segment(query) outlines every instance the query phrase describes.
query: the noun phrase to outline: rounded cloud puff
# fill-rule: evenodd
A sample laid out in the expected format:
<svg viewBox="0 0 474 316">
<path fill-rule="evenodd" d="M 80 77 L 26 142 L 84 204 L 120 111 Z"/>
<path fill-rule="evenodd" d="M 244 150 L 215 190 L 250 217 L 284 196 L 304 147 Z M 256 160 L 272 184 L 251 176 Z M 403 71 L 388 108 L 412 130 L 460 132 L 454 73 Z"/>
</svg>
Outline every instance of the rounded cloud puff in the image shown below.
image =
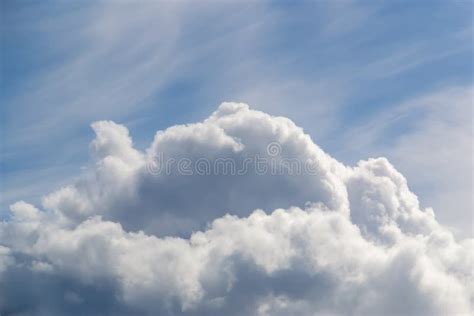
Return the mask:
<svg viewBox="0 0 474 316">
<path fill-rule="evenodd" d="M 243 103 L 223 103 L 209 118 L 199 123 L 171 127 L 158 133 L 146 152 L 136 151 L 126 128 L 113 122 L 97 122 L 92 125 L 97 137 L 89 146 L 96 164 L 75 183 L 45 196 L 40 209 L 22 201 L 11 206 L 11 219 L 0 224 L 0 313 L 48 314 L 187 315 L 319 315 L 423 315 L 470 314 L 473 297 L 472 276 L 473 239 L 459 241 L 436 221 L 433 210 L 420 208 L 417 198 L 409 189 L 405 178 L 384 158 L 361 161 L 354 167 L 345 166 L 325 153 L 291 120 L 252 110 Z M 30 289 L 22 292 L 15 288 L 19 283 Z M 32 289 L 44 288 L 40 294 Z"/>
</svg>

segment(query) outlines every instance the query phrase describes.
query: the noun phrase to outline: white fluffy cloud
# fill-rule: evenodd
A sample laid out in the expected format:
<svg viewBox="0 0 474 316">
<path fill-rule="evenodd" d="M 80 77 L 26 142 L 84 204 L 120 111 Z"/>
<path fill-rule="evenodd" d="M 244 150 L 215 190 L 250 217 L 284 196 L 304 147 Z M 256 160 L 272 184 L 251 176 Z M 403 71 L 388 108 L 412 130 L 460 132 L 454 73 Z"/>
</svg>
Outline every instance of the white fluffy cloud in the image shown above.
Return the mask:
<svg viewBox="0 0 474 316">
<path fill-rule="evenodd" d="M 459 241 L 436 221 L 433 210 L 421 208 L 416 197 L 409 189 L 405 178 L 384 158 L 361 161 L 354 167 L 345 166 L 325 153 L 298 127 L 288 119 L 250 110 L 246 104 L 224 103 L 209 118 L 200 123 L 172 127 L 158 133 L 145 153 L 135 149 L 126 128 L 113 122 L 96 122 L 92 126 L 97 135 L 89 147 L 96 162 L 76 183 L 45 196 L 39 208 L 24 202 L 11 205 L 11 219 L 0 224 L 0 313 L 53 314 L 98 314 L 203 315 L 214 314 L 237 315 L 346 315 L 422 315 L 471 314 L 473 300 L 472 271 L 473 239 Z M 196 163 L 199 159 L 215 167 L 217 161 L 234 163 L 235 168 L 246 166 L 245 172 L 199 173 Z M 304 172 L 290 172 L 292 162 L 306 166 Z M 176 163 L 166 172 L 165 161 L 187 161 L 181 167 Z M 20 284 L 30 290 L 18 291 Z"/>
</svg>

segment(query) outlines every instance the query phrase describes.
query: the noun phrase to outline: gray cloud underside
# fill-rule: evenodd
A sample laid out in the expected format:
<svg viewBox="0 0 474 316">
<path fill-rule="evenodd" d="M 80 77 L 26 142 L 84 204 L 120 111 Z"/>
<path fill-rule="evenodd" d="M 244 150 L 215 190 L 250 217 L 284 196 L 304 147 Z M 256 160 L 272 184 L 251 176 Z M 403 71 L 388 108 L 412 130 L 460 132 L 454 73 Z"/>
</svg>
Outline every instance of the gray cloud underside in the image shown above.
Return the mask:
<svg viewBox="0 0 474 316">
<path fill-rule="evenodd" d="M 473 313 L 472 257 L 473 239 L 456 240 L 450 231 L 437 222 L 433 210 L 421 208 L 416 197 L 409 189 L 405 178 L 384 158 L 361 161 L 354 167 L 345 166 L 325 153 L 298 127 L 288 119 L 250 110 L 246 104 L 224 103 L 209 118 L 200 123 L 176 126 L 158 132 L 149 148 L 143 152 L 134 148 L 126 127 L 106 120 L 92 124 L 96 137 L 89 147 L 96 164 L 84 171 L 78 181 L 45 196 L 40 207 L 21 201 L 11 205 L 11 218 L 0 225 L 0 314 L 23 315 L 210 315 L 467 315 Z M 277 158 L 311 162 L 313 173 L 264 175 L 248 172 L 242 175 L 207 175 L 151 174 L 149 167 L 157 155 L 207 159 L 228 158 L 240 163 L 247 157 L 268 155 L 267 144 L 276 142 L 282 146 Z"/>
</svg>

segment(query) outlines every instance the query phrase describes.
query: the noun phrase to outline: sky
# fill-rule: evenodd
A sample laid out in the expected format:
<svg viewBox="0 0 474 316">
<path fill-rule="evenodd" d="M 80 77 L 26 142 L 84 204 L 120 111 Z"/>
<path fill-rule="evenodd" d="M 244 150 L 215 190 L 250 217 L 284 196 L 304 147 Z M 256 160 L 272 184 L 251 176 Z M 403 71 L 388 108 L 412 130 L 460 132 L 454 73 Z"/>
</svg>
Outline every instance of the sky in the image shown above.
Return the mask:
<svg viewBox="0 0 474 316">
<path fill-rule="evenodd" d="M 375 170 L 384 170 L 397 189 L 388 197 L 380 193 L 379 202 L 391 217 L 391 201 L 415 214 L 434 211 L 436 219 L 425 219 L 430 224 L 397 223 L 400 227 L 417 226 L 420 231 L 443 229 L 443 233 L 472 244 L 473 230 L 473 52 L 473 4 L 467 1 L 277 1 L 86 1 L 2 1 L 0 18 L 1 68 L 0 111 L 0 217 L 7 223 L 27 214 L 42 222 L 34 212 L 59 214 L 81 226 L 50 220 L 72 237 L 81 235 L 81 228 L 106 225 L 118 239 L 139 243 L 134 250 L 172 234 L 188 240 L 198 230 L 216 244 L 227 238 L 221 226 L 243 227 L 244 232 L 259 216 L 285 230 L 272 209 L 283 208 L 289 217 L 316 216 L 314 225 L 331 226 L 317 216 L 325 207 L 318 206 L 314 212 L 305 212 L 305 202 L 320 202 L 334 210 L 351 209 L 352 222 L 339 218 L 343 226 L 359 225 L 365 239 L 399 240 L 386 232 L 373 238 L 374 226 L 362 209 L 372 210 L 354 197 L 373 185 L 373 193 L 385 182 Z M 242 150 L 249 156 L 259 152 L 270 141 L 282 142 L 283 136 L 268 136 L 270 126 L 294 131 L 275 117 L 286 117 L 303 130 L 310 143 L 292 142 L 295 157 L 312 157 L 329 169 L 327 182 L 349 194 L 345 198 L 338 190 L 326 192 L 325 186 L 311 178 L 298 182 L 271 182 L 265 177 L 251 180 L 270 189 L 254 188 L 241 191 L 235 188 L 248 182 L 228 184 L 219 180 L 181 182 L 166 178 L 170 184 L 136 175 L 159 143 L 171 153 L 183 154 L 178 148 L 198 148 L 195 155 Z M 117 279 L 111 276 L 110 288 L 95 289 L 110 299 L 101 306 L 107 311 L 112 305 L 117 313 L 135 312 L 136 305 L 148 310 L 155 308 L 147 294 L 163 295 L 160 289 L 129 289 L 130 283 L 118 287 L 125 296 L 120 304 L 114 301 Z M 181 312 L 206 313 L 208 306 L 199 305 L 208 292 L 220 292 L 222 284 L 209 290 L 205 285 L 170 283 L 178 294 L 167 310 L 172 315 L 179 304 Z M 306 298 L 284 292 L 281 297 L 272 292 L 267 303 L 252 302 L 271 314 L 303 314 L 308 308 Z M 31 262 L 48 271 L 70 256 L 50 245 L 38 255 L 23 249 L 18 240 L 1 243 L 8 257 L 11 250 L 33 258 Z M 240 128 L 253 129 L 233 117 L 221 122 L 217 117 L 228 112 L 238 113 L 263 128 L 255 130 L 255 141 Z M 70 278 L 87 268 L 68 267 L 53 278 L 40 279 L 61 292 L 64 273 Z M 202 205 L 177 192 L 183 189 L 192 196 L 211 190 L 229 199 L 211 197 Z M 413 304 L 411 311 L 453 311 L 452 306 L 426 299 L 439 305 Z M 249 256 L 269 273 L 288 263 L 284 260 L 271 264 L 251 251 Z M 379 300 L 381 305 L 367 311 L 368 298 L 359 307 L 361 313 L 378 313 L 392 303 L 390 296 Z M 91 299 L 77 289 L 64 295 L 66 301 L 80 304 Z M 105 152 L 126 164 L 106 177 L 101 171 L 111 168 Z M 137 189 L 138 200 L 115 188 L 115 182 Z M 224 309 L 229 315 L 243 294 L 238 290 Z M 131 232 L 143 230 L 149 240 L 137 240 Z M 370 279 L 365 262 L 354 270 Z M 117 271 L 119 280 L 130 278 L 129 269 Z M 183 220 L 194 206 L 199 218 Z M 143 208 L 141 215 L 129 215 L 127 208 Z M 219 106 L 224 102 L 244 103 L 250 106 Z M 15 229 L 4 223 L 0 237 Z M 401 265 L 416 259 L 405 253 Z M 210 137 L 205 141 L 191 137 L 193 133 Z M 93 214 L 103 216 L 103 220 L 85 220 Z M 227 211 L 240 217 L 232 219 L 222 217 Z M 16 310 L 0 300 L 0 309 Z M 462 286 L 442 275 L 457 290 Z M 261 207 L 267 215 L 249 213 Z M 364 183 L 365 175 L 372 172 L 374 179 Z M 105 193 L 97 197 L 87 195 L 95 190 Z M 297 269 L 295 273 L 303 279 L 306 272 Z M 164 212 L 154 215 L 153 204 Z M 373 252 L 391 256 L 374 246 Z M 239 270 L 233 276 L 238 279 L 245 273 Z M 52 253 L 49 263 L 40 261 Z M 236 290 L 251 286 L 242 282 Z M 170 209 L 178 212 L 176 218 L 169 214 Z M 266 279 L 259 269 L 254 275 Z M 133 265 L 124 258 L 124 268 Z M 32 297 L 31 306 L 41 306 Z M 68 310 L 63 305 L 53 312 Z M 341 306 L 353 306 L 354 302 L 345 302 Z M 456 305 L 463 311 L 465 301 Z M 117 192 L 129 198 L 122 201 Z M 333 305 L 322 305 L 331 312 Z M 129 182 L 130 176 L 141 184 Z M 154 134 L 166 130 L 162 137 Z M 202 142 L 209 143 L 199 151 Z"/>
<path fill-rule="evenodd" d="M 343 162 L 353 163 L 362 158 L 386 156 L 409 178 L 412 189 L 417 192 L 425 205 L 435 207 L 442 222 L 465 234 L 471 234 L 471 221 L 465 220 L 472 212 L 472 179 L 466 176 L 465 170 L 472 170 L 472 69 L 472 5 L 467 1 L 405 1 L 383 2 L 315 1 L 290 3 L 285 1 L 202 2 L 197 6 L 182 2 L 83 1 L 74 3 L 25 1 L 21 2 L 2 2 L 2 89 L 0 93 L 2 126 L 2 153 L 1 160 L 2 212 L 13 202 L 20 199 L 38 199 L 41 195 L 63 184 L 88 162 L 87 145 L 92 134 L 89 124 L 98 119 L 111 119 L 128 125 L 138 147 L 145 147 L 154 131 L 179 123 L 188 123 L 204 118 L 223 101 L 247 102 L 254 108 L 289 117 L 303 127 L 319 145 Z M 430 156 L 430 162 L 421 162 L 404 154 L 408 147 L 416 147 L 418 157 Z"/>
</svg>

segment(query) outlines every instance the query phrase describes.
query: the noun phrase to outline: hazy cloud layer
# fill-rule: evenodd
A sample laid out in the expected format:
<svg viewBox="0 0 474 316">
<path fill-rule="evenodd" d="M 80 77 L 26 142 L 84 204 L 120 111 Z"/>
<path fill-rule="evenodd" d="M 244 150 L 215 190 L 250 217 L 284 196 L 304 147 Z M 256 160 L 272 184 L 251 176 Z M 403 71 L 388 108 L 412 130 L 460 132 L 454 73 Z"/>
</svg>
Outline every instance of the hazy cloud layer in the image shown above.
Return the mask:
<svg viewBox="0 0 474 316">
<path fill-rule="evenodd" d="M 344 166 L 324 152 L 298 127 L 288 119 L 250 110 L 246 104 L 224 103 L 207 119 L 199 123 L 171 127 L 158 133 L 145 153 L 135 149 L 126 127 L 107 121 L 92 123 L 96 136 L 89 147 L 96 164 L 87 169 L 77 182 L 45 196 L 40 207 L 21 201 L 11 205 L 11 217 L 0 225 L 0 314 L 61 315 L 65 314 L 234 315 L 448 315 L 466 315 L 473 312 L 472 261 L 473 239 L 455 240 L 451 232 L 437 223 L 433 209 L 421 209 L 416 196 L 409 189 L 405 178 L 384 158 L 361 161 L 354 167 Z M 216 161 L 231 163 L 226 171 L 197 172 L 197 160 L 216 167 Z M 169 160 L 175 162 L 168 172 L 163 167 Z M 232 172 L 232 165 L 243 172 Z M 182 167 L 177 161 L 188 161 Z"/>
</svg>

